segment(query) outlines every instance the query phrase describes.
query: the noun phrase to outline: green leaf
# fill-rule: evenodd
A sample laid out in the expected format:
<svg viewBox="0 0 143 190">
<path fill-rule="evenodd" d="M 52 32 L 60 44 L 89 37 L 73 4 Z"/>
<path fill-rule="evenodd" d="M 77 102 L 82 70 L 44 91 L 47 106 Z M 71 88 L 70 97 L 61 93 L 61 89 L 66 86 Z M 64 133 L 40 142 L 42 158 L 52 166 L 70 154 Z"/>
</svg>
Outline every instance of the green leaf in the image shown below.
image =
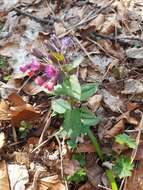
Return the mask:
<svg viewBox="0 0 143 190">
<path fill-rule="evenodd" d="M 20 131 L 20 136 L 21 138 L 25 138 L 29 132 L 29 131 L 31 127 L 32 126 L 28 123 L 24 121 L 23 120 L 20 124 L 19 133 Z"/>
<path fill-rule="evenodd" d="M 137 145 L 136 144 L 135 140 L 133 139 L 129 136 L 125 134 L 120 134 L 115 137 L 115 141 L 120 144 L 125 144 L 130 148 L 135 149 Z"/>
<path fill-rule="evenodd" d="M 63 99 L 55 99 L 57 100 L 53 100 L 52 103 L 52 107 L 53 111 L 58 112 L 56 113 L 62 114 L 66 112 L 66 110 L 71 109 L 71 105 L 68 103 L 69 102 Z"/>
<path fill-rule="evenodd" d="M 80 164 L 81 167 L 84 167 L 86 164 L 85 158 L 85 154 L 83 153 L 76 153 L 78 154 L 73 154 L 72 159 L 73 160 L 77 160 Z"/>
<path fill-rule="evenodd" d="M 85 180 L 86 174 L 86 172 L 84 168 L 81 168 L 77 170 L 72 176 L 68 176 L 67 179 L 69 182 L 78 184 L 79 183 Z"/>
<path fill-rule="evenodd" d="M 79 100 L 80 100 L 81 94 L 81 88 L 80 84 L 76 75 L 72 75 L 72 77 L 71 75 L 69 80 L 71 85 L 71 93 L 73 97 Z"/>
<path fill-rule="evenodd" d="M 99 119 L 98 117 L 97 117 L 91 112 L 87 109 L 83 109 L 82 107 L 81 112 L 81 121 L 84 125 L 89 126 L 93 126 L 98 124 L 100 120 Z"/>
<path fill-rule="evenodd" d="M 83 131 L 83 126 L 80 119 L 81 117 L 81 113 L 79 109 L 75 109 L 71 110 L 67 110 L 64 117 L 65 119 L 64 118 L 63 128 L 64 130 L 73 142 L 75 142 L 77 137 L 80 136 L 80 135 Z"/>
<path fill-rule="evenodd" d="M 76 75 L 71 75 L 69 79 L 65 79 L 62 84 L 63 85 L 57 85 L 54 89 L 55 94 L 58 95 L 63 95 L 72 97 L 78 100 L 80 100 L 81 94 L 81 89 L 80 84 Z"/>
<path fill-rule="evenodd" d="M 87 134 L 89 126 L 96 125 L 99 121 L 99 119 L 90 112 L 88 110 L 84 109 L 73 109 L 71 110 L 66 110 L 66 111 L 64 115 L 63 130 L 70 139 L 69 144 L 72 145 L 73 148 L 75 148 L 76 144 L 76 139 L 82 134 Z"/>
<path fill-rule="evenodd" d="M 98 86 L 98 84 L 96 83 L 88 83 L 90 84 L 85 84 L 81 86 L 81 99 L 79 100 L 83 101 L 87 100 L 87 99 L 97 92 Z"/>
<path fill-rule="evenodd" d="M 63 69 L 67 72 L 69 72 L 73 70 L 79 66 L 83 60 L 85 58 L 83 56 L 79 56 L 75 58 L 73 62 L 69 64 L 63 65 Z"/>
<path fill-rule="evenodd" d="M 119 178 L 123 178 L 126 177 L 131 176 L 131 173 L 133 169 L 133 165 L 130 160 L 130 159 L 127 158 L 123 156 L 122 156 L 118 158 L 113 168 L 113 170 L 115 173 Z"/>
</svg>

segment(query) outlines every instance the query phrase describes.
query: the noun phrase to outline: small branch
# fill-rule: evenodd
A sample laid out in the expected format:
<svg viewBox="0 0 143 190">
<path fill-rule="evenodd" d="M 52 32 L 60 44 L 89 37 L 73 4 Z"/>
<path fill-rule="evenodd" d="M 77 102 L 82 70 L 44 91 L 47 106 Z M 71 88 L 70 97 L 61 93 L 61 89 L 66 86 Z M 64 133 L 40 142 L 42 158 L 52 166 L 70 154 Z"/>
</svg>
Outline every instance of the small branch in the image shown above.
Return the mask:
<svg viewBox="0 0 143 190">
<path fill-rule="evenodd" d="M 13 8 L 13 11 L 16 11 L 17 13 L 26 17 L 29 17 L 30 19 L 35 21 L 41 24 L 50 24 L 50 21 L 47 19 L 42 19 L 38 17 L 34 16 L 27 12 L 25 12 L 17 8 Z"/>
<path fill-rule="evenodd" d="M 99 37 L 103 39 L 106 39 L 111 41 L 116 42 L 116 41 L 120 43 L 127 44 L 131 45 L 130 41 L 137 41 L 141 43 L 143 46 L 143 39 L 136 37 L 128 37 L 130 36 L 122 37 L 116 37 L 112 36 L 104 35 L 94 32 L 90 34 L 90 37 L 91 39 L 96 41 L 97 39 L 97 37 Z M 128 41 L 125 41 L 126 40 Z"/>
<path fill-rule="evenodd" d="M 59 139 L 58 135 L 55 135 L 55 137 L 57 141 L 59 146 L 59 150 L 61 163 L 61 174 L 62 180 L 64 178 L 64 174 L 63 163 L 62 148 L 61 143 Z"/>
</svg>

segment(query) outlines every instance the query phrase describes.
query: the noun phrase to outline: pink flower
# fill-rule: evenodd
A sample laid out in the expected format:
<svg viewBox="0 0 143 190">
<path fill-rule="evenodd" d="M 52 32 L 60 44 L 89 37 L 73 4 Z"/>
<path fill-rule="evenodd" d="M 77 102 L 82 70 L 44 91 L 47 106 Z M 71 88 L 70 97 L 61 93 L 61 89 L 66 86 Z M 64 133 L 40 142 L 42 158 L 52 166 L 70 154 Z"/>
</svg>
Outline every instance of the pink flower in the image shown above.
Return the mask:
<svg viewBox="0 0 143 190">
<path fill-rule="evenodd" d="M 50 81 L 44 84 L 45 89 L 46 88 L 50 91 L 52 91 L 54 88 L 55 82 L 54 81 Z"/>
<path fill-rule="evenodd" d="M 30 69 L 33 71 L 38 71 L 40 68 L 40 63 L 36 60 L 32 60 L 32 63 L 30 65 Z"/>
<path fill-rule="evenodd" d="M 29 69 L 30 65 L 28 64 L 29 65 L 20 66 L 20 71 L 22 71 L 24 73 Z"/>
<path fill-rule="evenodd" d="M 41 76 L 37 76 L 39 77 L 35 77 L 37 78 L 34 80 L 36 84 L 40 85 L 41 87 L 44 83 L 45 81 Z"/>
</svg>

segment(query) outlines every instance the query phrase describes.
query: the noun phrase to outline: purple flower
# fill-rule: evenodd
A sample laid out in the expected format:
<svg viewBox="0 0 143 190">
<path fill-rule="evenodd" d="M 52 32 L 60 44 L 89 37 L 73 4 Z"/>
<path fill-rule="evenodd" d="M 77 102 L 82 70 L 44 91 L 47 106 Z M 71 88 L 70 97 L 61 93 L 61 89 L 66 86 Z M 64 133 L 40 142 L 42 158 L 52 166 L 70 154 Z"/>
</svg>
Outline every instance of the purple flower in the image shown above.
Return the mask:
<svg viewBox="0 0 143 190">
<path fill-rule="evenodd" d="M 47 65 L 45 68 L 45 73 L 47 77 L 47 78 L 51 79 L 51 78 L 56 76 L 58 72 L 56 68 L 52 65 Z"/>
<path fill-rule="evenodd" d="M 73 46 L 73 41 L 71 37 L 65 37 L 60 40 L 61 42 L 61 49 L 65 49 Z"/>
</svg>

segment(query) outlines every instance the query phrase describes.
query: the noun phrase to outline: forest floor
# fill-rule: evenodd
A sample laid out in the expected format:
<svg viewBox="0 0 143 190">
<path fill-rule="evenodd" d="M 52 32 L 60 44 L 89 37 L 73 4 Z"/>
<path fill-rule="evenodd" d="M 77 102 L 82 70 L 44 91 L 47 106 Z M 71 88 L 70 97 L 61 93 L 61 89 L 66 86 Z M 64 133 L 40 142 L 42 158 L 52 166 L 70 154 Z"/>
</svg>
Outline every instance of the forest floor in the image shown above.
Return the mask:
<svg viewBox="0 0 143 190">
<path fill-rule="evenodd" d="M 103 190 L 143 190 L 143 79 L 143 0 L 137 0 L 15 0 L 0 0 L 0 122 L 0 190 Z"/>
</svg>

